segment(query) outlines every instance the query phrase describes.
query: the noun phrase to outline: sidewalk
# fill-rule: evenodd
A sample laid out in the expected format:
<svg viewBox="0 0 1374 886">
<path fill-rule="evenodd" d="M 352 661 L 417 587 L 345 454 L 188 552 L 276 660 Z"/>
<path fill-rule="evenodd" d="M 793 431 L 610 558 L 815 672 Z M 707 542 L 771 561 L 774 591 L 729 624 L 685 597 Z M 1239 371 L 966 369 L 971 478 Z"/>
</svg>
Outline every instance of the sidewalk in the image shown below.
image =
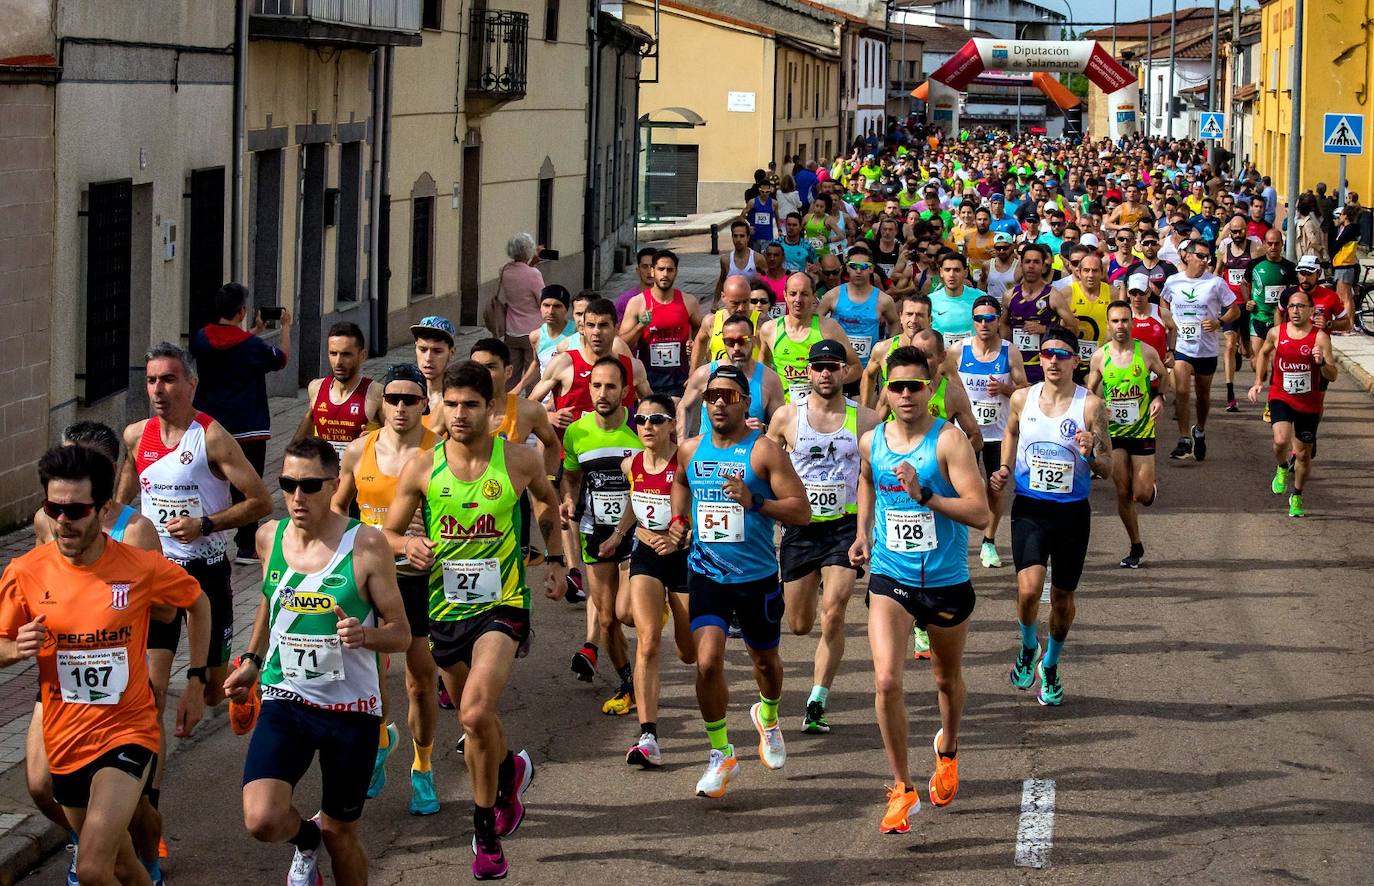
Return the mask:
<svg viewBox="0 0 1374 886">
<path fill-rule="evenodd" d="M 0 886 L 10 886 L 48 855 L 67 843 L 67 834 L 36 812 L 28 795 L 24 775 L 25 740 L 37 687 L 36 665 L 31 661 L 0 671 Z M 296 398 L 271 398 L 273 438 L 268 445 L 266 483 L 273 496 L 276 517 L 285 516 L 275 484 L 285 447 L 308 406 L 303 390 Z M 231 648 L 237 653 L 247 645 L 259 599 L 261 575 L 260 567 L 235 565 L 233 575 L 235 639 Z M 176 771 L 175 755 L 226 725 L 227 704 L 209 712 L 190 739 L 169 739 L 168 752 L 173 772 L 167 784 L 171 791 L 193 789 L 194 773 Z M 0 571 L 14 558 L 33 548 L 33 533 L 30 527 L 0 537 Z M 405 345 L 364 363 L 364 374 L 379 379 L 393 363 L 414 362 L 413 346 Z M 166 709 L 166 723 L 170 735 L 187 663 L 185 645 L 174 662 Z M 464 328 L 459 334 L 455 353 L 466 355 L 472 343 L 487 334 L 484 329 Z M 168 839 L 175 853 L 175 832 Z"/>
<path fill-rule="evenodd" d="M 643 224 L 637 226 L 637 238 L 642 244 L 651 241 L 662 240 L 699 234 L 708 233 L 712 224 L 723 227 L 739 215 L 739 210 L 723 210 L 714 212 L 694 214 L 681 219 Z M 729 247 L 729 233 L 726 229 L 721 236 L 725 249 Z"/>
</svg>

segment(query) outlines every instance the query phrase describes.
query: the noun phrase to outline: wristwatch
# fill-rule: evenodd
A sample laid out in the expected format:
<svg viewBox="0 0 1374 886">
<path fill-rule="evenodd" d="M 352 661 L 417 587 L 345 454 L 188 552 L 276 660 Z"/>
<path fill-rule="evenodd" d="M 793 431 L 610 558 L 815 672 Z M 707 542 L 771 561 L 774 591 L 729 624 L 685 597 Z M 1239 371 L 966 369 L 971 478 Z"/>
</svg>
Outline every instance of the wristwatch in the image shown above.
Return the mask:
<svg viewBox="0 0 1374 886">
<path fill-rule="evenodd" d="M 200 680 L 203 685 L 207 684 L 207 666 L 187 668 L 186 674 L 188 681 L 193 678 Z"/>
<path fill-rule="evenodd" d="M 261 671 L 263 667 L 263 657 L 257 654 L 250 652 L 244 652 L 239 657 L 240 663 L 249 662 L 253 663 L 256 668 Z"/>
<path fill-rule="evenodd" d="M 200 534 L 203 536 L 208 536 L 213 533 L 215 528 L 212 519 L 208 516 L 203 516 L 200 521 Z"/>
<path fill-rule="evenodd" d="M 929 486 L 922 485 L 919 490 L 920 494 L 918 500 L 918 504 L 924 507 L 934 495 L 934 491 Z"/>
</svg>

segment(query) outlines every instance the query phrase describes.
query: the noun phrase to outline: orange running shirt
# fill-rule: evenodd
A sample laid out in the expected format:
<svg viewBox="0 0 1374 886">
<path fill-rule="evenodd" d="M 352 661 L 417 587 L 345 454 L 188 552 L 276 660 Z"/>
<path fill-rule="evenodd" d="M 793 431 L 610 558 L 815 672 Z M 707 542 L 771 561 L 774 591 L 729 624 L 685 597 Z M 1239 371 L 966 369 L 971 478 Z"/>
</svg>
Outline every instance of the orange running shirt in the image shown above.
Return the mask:
<svg viewBox="0 0 1374 886">
<path fill-rule="evenodd" d="M 199 585 L 186 571 L 161 555 L 107 539 L 101 557 L 89 567 L 76 567 L 63 558 L 52 541 L 13 560 L 0 577 L 0 636 L 13 640 L 23 625 L 44 614 L 49 637 L 37 656 L 43 707 L 43 736 L 53 774 L 69 774 L 123 744 L 134 744 L 158 753 L 159 727 L 146 662 L 149 607 L 159 603 L 187 609 L 202 594 Z"/>
</svg>

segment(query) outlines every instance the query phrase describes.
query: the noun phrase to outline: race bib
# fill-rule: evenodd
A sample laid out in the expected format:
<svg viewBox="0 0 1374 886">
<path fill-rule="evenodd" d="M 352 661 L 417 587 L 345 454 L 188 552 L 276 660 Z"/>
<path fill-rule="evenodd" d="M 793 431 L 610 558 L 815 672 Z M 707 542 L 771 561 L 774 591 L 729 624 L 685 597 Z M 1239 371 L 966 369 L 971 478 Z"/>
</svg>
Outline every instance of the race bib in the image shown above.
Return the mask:
<svg viewBox="0 0 1374 886">
<path fill-rule="evenodd" d="M 1228 268 L 1227 273 L 1228 283 L 1233 286 L 1238 286 L 1243 284 L 1245 268 Z"/>
<path fill-rule="evenodd" d="M 344 452 L 351 441 L 336 441 L 332 440 L 328 441 L 340 459 L 342 459 Z"/>
<path fill-rule="evenodd" d="M 681 366 L 681 357 L 682 343 L 677 341 L 651 342 L 649 350 L 649 366 L 657 368 L 675 368 Z"/>
<path fill-rule="evenodd" d="M 887 511 L 886 516 L 886 544 L 889 550 L 899 553 L 924 552 L 934 550 L 938 544 L 933 512 L 926 510 L 921 511 Z"/>
<path fill-rule="evenodd" d="M 1091 341 L 1079 340 L 1078 345 L 1078 355 L 1081 360 L 1090 360 L 1098 348 L 1097 342 Z"/>
<path fill-rule="evenodd" d="M 1070 461 L 1032 454 L 1029 477 L 1029 485 L 1032 490 L 1059 495 L 1069 494 L 1072 490 L 1074 467 Z"/>
<path fill-rule="evenodd" d="M 204 516 L 200 499 L 198 495 L 186 497 L 167 497 L 156 495 L 150 495 L 152 512 L 144 515 L 154 522 L 158 534 L 163 537 L 171 537 L 166 524 L 179 517 L 188 517 L 198 519 Z"/>
<path fill-rule="evenodd" d="M 1002 413 L 1003 403 L 999 400 L 990 401 L 982 400 L 973 400 L 972 405 L 973 414 L 977 424 L 981 426 L 993 425 L 998 422 Z"/>
<path fill-rule="evenodd" d="M 112 705 L 118 703 L 128 683 L 128 649 L 114 648 L 83 650 L 58 650 L 56 656 L 59 683 L 64 703 L 81 704 Z"/>
<path fill-rule="evenodd" d="M 1202 332 L 1201 322 L 1193 321 L 1195 322 L 1182 322 L 1177 324 L 1178 336 L 1178 340 L 1192 342 L 1197 341 L 1201 338 Z"/>
<path fill-rule="evenodd" d="M 754 226 L 766 226 L 771 224 L 772 218 L 770 213 L 760 211 L 755 213 L 754 214 Z"/>
<path fill-rule="evenodd" d="M 625 512 L 627 494 L 622 491 L 591 491 L 591 509 L 593 521 L 597 524 L 606 525 L 617 525 L 621 520 Z"/>
<path fill-rule="evenodd" d="M 826 241 L 822 238 L 816 237 L 810 237 L 807 241 L 813 248 L 819 252 L 826 245 Z"/>
<path fill-rule="evenodd" d="M 345 677 L 342 645 L 337 635 L 322 635 L 283 633 L 278 636 L 278 651 L 283 676 L 293 681 L 306 683 L 342 681 Z"/>
<path fill-rule="evenodd" d="M 788 388 L 788 401 L 794 404 L 799 404 L 804 403 L 811 391 L 809 380 L 804 380 L 791 383 Z"/>
<path fill-rule="evenodd" d="M 952 349 L 967 336 L 964 334 L 960 334 L 942 333 L 942 338 L 947 351 Z"/>
<path fill-rule="evenodd" d="M 1110 422 L 1119 425 L 1133 424 L 1140 420 L 1141 406 L 1141 398 L 1136 398 L 1113 400 L 1107 401 L 1110 412 Z"/>
<path fill-rule="evenodd" d="M 1013 341 L 1014 345 L 1018 350 L 1027 351 L 1034 351 L 1039 349 L 1041 341 L 1041 334 L 1037 333 L 1029 333 L 1023 328 L 1013 328 Z"/>
<path fill-rule="evenodd" d="M 1300 371 L 1296 372 L 1284 371 L 1282 379 L 1282 388 L 1286 393 L 1296 395 L 1312 393 L 1312 373 L 1308 371 Z"/>
<path fill-rule="evenodd" d="M 494 602 L 500 597 L 502 585 L 499 561 L 495 558 L 473 560 L 442 560 L 442 572 L 444 596 L 448 603 L 469 605 Z"/>
<path fill-rule="evenodd" d="M 637 521 L 646 529 L 658 531 L 668 530 L 671 517 L 671 497 L 665 494 L 651 493 L 636 491 L 631 493 L 631 502 Z"/>
<path fill-rule="evenodd" d="M 857 357 L 861 360 L 867 360 L 871 351 L 872 339 L 870 336 L 850 336 L 850 343 Z"/>
<path fill-rule="evenodd" d="M 741 504 L 733 502 L 703 502 L 696 505 L 696 536 L 699 541 L 711 543 L 738 543 L 743 541 L 744 508 Z"/>
<path fill-rule="evenodd" d="M 818 481 L 804 483 L 813 517 L 834 517 L 842 515 L 845 511 L 846 499 L 846 484 L 842 481 Z"/>
<path fill-rule="evenodd" d="M 1263 296 L 1265 304 L 1278 304 L 1284 288 L 1282 285 L 1268 285 L 1264 287 Z"/>
</svg>

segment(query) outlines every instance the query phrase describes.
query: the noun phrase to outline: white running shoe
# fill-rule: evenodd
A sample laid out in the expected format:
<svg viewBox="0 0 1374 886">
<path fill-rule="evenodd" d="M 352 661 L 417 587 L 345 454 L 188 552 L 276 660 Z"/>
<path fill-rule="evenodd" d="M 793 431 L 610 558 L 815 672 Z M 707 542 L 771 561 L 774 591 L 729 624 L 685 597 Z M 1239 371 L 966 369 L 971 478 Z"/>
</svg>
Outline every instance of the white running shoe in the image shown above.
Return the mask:
<svg viewBox="0 0 1374 886">
<path fill-rule="evenodd" d="M 636 744 L 629 749 L 626 758 L 627 764 L 640 766 L 644 768 L 658 768 L 663 764 L 660 750 L 654 735 L 646 732 L 641 734 Z"/>
<path fill-rule="evenodd" d="M 757 701 L 751 708 L 750 713 L 751 719 L 760 737 L 759 748 L 759 755 L 765 766 L 774 770 L 781 769 L 786 761 L 786 752 L 781 727 L 780 720 L 770 727 L 765 727 L 762 722 L 760 714 L 762 703 Z"/>
<path fill-rule="evenodd" d="M 317 846 L 316 850 L 306 851 L 296 848 L 286 879 L 287 886 L 322 886 L 323 879 L 318 867 L 318 853 L 321 846 Z M 318 826 L 321 814 L 317 813 L 311 820 Z"/>
<path fill-rule="evenodd" d="M 980 554 L 981 565 L 985 568 L 1000 568 L 1002 565 L 995 543 L 985 541 L 981 543 Z"/>
<path fill-rule="evenodd" d="M 706 770 L 696 786 L 697 796 L 712 798 L 724 797 L 728 785 L 738 769 L 739 765 L 732 748 L 729 756 L 717 749 L 711 749 Z"/>
</svg>

